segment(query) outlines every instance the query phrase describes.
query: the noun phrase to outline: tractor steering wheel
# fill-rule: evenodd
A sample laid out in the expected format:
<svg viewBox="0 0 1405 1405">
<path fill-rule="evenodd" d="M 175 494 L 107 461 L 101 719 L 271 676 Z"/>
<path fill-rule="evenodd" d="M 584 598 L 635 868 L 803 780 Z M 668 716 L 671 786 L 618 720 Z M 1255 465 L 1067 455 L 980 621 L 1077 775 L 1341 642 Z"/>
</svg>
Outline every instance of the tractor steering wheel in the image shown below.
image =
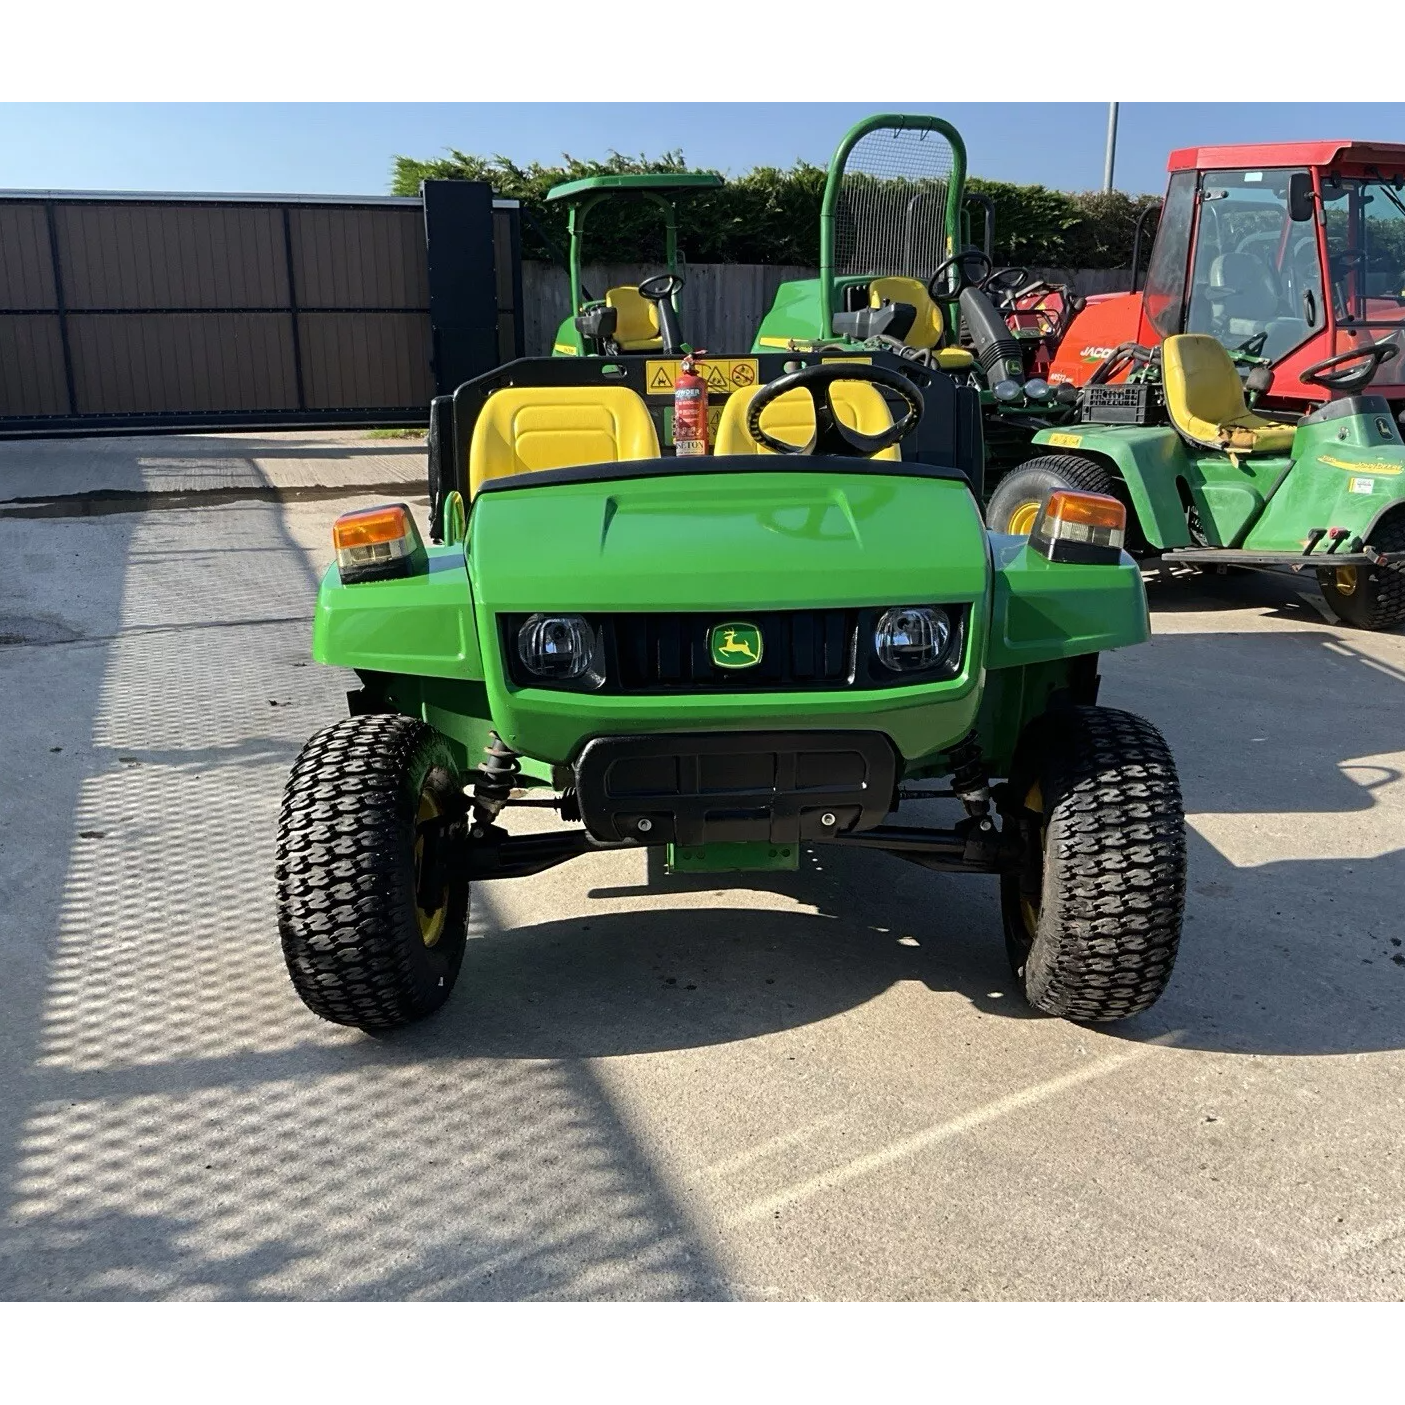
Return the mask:
<svg viewBox="0 0 1405 1405">
<path fill-rule="evenodd" d="M 980 286 L 996 303 L 999 308 L 1007 304 L 1013 307 L 1014 298 L 1032 279 L 1032 271 L 1024 267 L 1010 267 L 989 274 Z"/>
<path fill-rule="evenodd" d="M 1311 365 L 1301 371 L 1299 377 L 1301 382 L 1349 394 L 1362 388 L 1369 383 L 1378 368 L 1399 355 L 1399 345 L 1392 341 L 1384 340 L 1366 346 L 1354 348 Z M 1335 370 L 1357 361 L 1363 361 L 1363 365 L 1354 370 Z"/>
<path fill-rule="evenodd" d="M 967 287 L 980 284 L 991 277 L 994 267 L 991 259 L 982 251 L 973 248 L 969 248 L 940 263 L 927 283 L 928 294 L 935 301 L 946 301 L 955 298 Z M 972 259 L 984 265 L 984 273 L 978 277 L 971 276 L 966 264 Z M 948 270 L 954 270 L 956 275 L 955 287 L 947 288 L 941 281 Z"/>
<path fill-rule="evenodd" d="M 657 301 L 674 296 L 684 287 L 685 281 L 681 275 L 675 272 L 667 272 L 648 276 L 637 285 L 637 292 L 648 301 Z"/>
<path fill-rule="evenodd" d="M 915 430 L 924 415 L 923 395 L 909 379 L 894 370 L 860 362 L 832 362 L 802 368 L 766 384 L 754 396 L 748 409 L 746 425 L 750 437 L 780 455 L 828 455 L 857 458 L 871 457 L 902 440 Z M 846 380 L 867 382 L 893 392 L 907 405 L 905 414 L 886 430 L 874 435 L 863 434 L 843 424 L 833 404 L 829 389 L 833 383 Z M 771 435 L 759 424 L 763 410 L 782 396 L 796 388 L 808 392 L 815 410 L 816 431 L 805 445 L 796 445 Z"/>
</svg>

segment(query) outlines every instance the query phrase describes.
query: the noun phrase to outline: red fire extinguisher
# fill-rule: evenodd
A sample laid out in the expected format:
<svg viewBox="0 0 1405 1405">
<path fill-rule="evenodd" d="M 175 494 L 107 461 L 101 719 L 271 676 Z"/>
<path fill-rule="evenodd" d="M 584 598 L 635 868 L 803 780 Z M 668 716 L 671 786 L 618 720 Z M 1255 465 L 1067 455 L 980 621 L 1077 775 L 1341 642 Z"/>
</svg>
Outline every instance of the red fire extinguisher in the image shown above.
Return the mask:
<svg viewBox="0 0 1405 1405">
<path fill-rule="evenodd" d="M 708 451 L 708 394 L 706 381 L 696 371 L 696 359 L 705 353 L 689 352 L 684 357 L 675 381 L 673 438 L 677 456 L 706 455 Z"/>
</svg>

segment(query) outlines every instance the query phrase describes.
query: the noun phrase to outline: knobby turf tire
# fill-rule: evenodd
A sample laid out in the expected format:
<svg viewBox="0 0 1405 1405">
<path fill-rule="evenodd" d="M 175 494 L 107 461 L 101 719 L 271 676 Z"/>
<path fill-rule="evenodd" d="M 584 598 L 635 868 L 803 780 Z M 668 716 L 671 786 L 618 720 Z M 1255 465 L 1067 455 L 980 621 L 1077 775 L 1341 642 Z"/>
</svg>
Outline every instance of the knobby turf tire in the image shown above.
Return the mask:
<svg viewBox="0 0 1405 1405">
<path fill-rule="evenodd" d="M 1319 585 L 1328 604 L 1343 622 L 1355 628 L 1376 631 L 1395 628 L 1405 621 L 1405 572 L 1378 567 L 1358 567 L 1356 590 L 1346 596 L 1337 588 L 1334 571 L 1324 570 L 1318 572 Z M 1405 551 L 1405 513 L 1385 521 L 1372 535 L 1371 546 L 1393 557 Z"/>
<path fill-rule="evenodd" d="M 1008 473 L 999 481 L 987 504 L 986 520 L 989 530 L 1002 533 L 1008 532 L 1010 520 L 1021 505 L 1031 502 L 1045 503 L 1054 491 L 1061 489 L 1102 494 L 1116 497 L 1118 480 L 1102 465 L 1088 458 L 1071 454 L 1055 454 L 1033 459 Z"/>
<path fill-rule="evenodd" d="M 1163 993 L 1173 970 L 1183 921 L 1186 857 L 1183 802 L 1173 758 L 1158 729 L 1133 713 L 1081 705 L 1036 720 L 1023 738 L 1012 782 L 1021 801 L 1038 781 L 1043 811 L 1027 827 L 1041 851 L 1038 919 L 1031 943 L 1020 908 L 1018 875 L 1002 877 L 1002 906 L 1011 964 L 1030 1004 L 1047 1014 L 1096 1023 L 1122 1019 L 1147 1010 Z"/>
<path fill-rule="evenodd" d="M 314 735 L 299 754 L 286 784 L 280 815 L 276 872 L 279 931 L 287 967 L 297 993 L 310 1010 L 329 1021 L 370 1031 L 390 1029 L 424 1017 L 445 1002 L 457 979 L 466 943 L 468 887 L 461 865 L 451 866 L 444 926 L 434 946 L 426 946 L 417 918 L 414 863 L 417 818 L 422 789 L 429 791 L 441 813 L 454 814 L 463 804 L 455 760 L 444 737 L 421 721 L 392 713 L 349 717 Z"/>
</svg>

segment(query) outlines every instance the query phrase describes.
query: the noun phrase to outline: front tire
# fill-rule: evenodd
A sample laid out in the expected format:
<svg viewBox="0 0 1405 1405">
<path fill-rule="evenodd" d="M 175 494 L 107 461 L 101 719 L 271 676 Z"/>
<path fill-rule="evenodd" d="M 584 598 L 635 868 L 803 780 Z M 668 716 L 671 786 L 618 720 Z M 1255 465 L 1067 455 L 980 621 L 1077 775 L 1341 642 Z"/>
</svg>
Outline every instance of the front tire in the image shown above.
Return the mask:
<svg viewBox="0 0 1405 1405">
<path fill-rule="evenodd" d="M 1173 758 L 1158 729 L 1136 715 L 1108 708 L 1077 706 L 1035 720 L 1023 736 L 1011 780 L 1013 807 L 1006 823 L 1018 825 L 1025 852 L 1022 870 L 1001 875 L 1001 894 L 1007 953 L 1028 1002 L 1045 1013 L 1080 1021 L 1101 1022 L 1123 1019 L 1148 1009 L 1163 994 L 1174 965 L 1183 921 L 1186 857 L 1183 803 Z"/>
<path fill-rule="evenodd" d="M 312 736 L 298 757 L 286 784 L 280 816 L 276 873 L 279 930 L 287 968 L 299 996 L 312 1012 L 329 1021 L 370 1031 L 395 1028 L 426 1016 L 445 1002 L 457 979 L 466 944 L 468 893 L 461 853 L 454 853 L 455 823 L 464 811 L 457 765 L 445 737 L 419 720 L 391 713 L 350 717 Z"/>
<path fill-rule="evenodd" d="M 1352 627 L 1375 631 L 1393 629 L 1405 621 L 1405 573 L 1377 566 L 1363 567 L 1349 566 L 1318 571 L 1318 582 L 1327 603 L 1342 621 Z M 1394 556 L 1405 551 L 1405 514 L 1389 520 L 1375 531 L 1371 545 L 1381 552 Z"/>
<path fill-rule="evenodd" d="M 992 493 L 986 509 L 986 525 L 992 532 L 1028 536 L 1040 511 L 1054 491 L 1067 490 L 1115 496 L 1116 479 L 1104 466 L 1091 459 L 1071 454 L 1055 454 L 1034 459 L 1005 475 Z"/>
</svg>

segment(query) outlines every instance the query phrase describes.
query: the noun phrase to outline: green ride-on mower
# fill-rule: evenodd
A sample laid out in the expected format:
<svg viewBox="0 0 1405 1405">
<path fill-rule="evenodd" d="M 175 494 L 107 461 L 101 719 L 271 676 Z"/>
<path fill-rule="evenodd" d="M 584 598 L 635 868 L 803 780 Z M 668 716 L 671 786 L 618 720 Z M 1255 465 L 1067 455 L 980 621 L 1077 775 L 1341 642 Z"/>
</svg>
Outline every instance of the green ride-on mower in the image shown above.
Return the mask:
<svg viewBox="0 0 1405 1405">
<path fill-rule="evenodd" d="M 604 174 L 555 185 L 546 196 L 548 202 L 564 201 L 568 204 L 569 258 L 571 313 L 559 326 L 552 349 L 556 356 L 604 355 L 613 356 L 645 353 L 678 355 L 685 351 L 679 317 L 679 295 L 686 283 L 678 268 L 677 217 L 673 195 L 721 186 L 724 178 L 711 172 L 664 172 L 635 174 Z M 607 289 L 602 299 L 596 299 L 584 285 L 582 275 L 584 234 L 588 215 L 602 203 L 628 195 L 636 195 L 663 211 L 666 269 L 641 281 L 637 286 L 623 285 Z"/>
<path fill-rule="evenodd" d="M 1078 306 L 1071 289 L 1038 281 L 1027 268 L 995 269 L 992 259 L 993 209 L 990 200 L 965 192 L 966 152 L 960 133 L 944 119 L 924 115 L 882 114 L 867 118 L 847 132 L 830 161 L 821 208 L 819 277 L 782 283 L 756 334 L 753 350 L 818 349 L 885 350 L 966 380 L 980 392 L 986 439 L 987 470 L 995 474 L 1023 460 L 1034 432 L 1069 419 L 1075 397 L 1038 375 L 1043 348 L 1057 338 L 1065 312 L 1040 310 Z M 984 206 L 985 250 L 972 244 L 969 217 L 971 203 Z"/>
<path fill-rule="evenodd" d="M 1346 624 L 1366 629 L 1390 629 L 1405 621 L 1405 442 L 1386 398 L 1364 392 L 1379 367 L 1397 358 L 1399 347 L 1392 338 L 1350 349 L 1300 370 L 1302 382 L 1325 389 L 1332 397 L 1307 414 L 1258 414 L 1252 403 L 1273 381 L 1268 361 L 1224 347 L 1214 334 L 1177 334 L 1153 348 L 1129 345 L 1115 349 L 1080 393 L 1082 423 L 1036 433 L 1033 443 L 1046 451 L 1004 477 L 989 498 L 986 520 L 993 531 L 1018 535 L 1031 532 L 1050 494 L 1070 490 L 1112 495 L 1124 502 L 1135 519 L 1129 545 L 1166 563 L 1314 571 L 1328 604 Z M 1243 381 L 1237 363 L 1253 366 Z"/>
<path fill-rule="evenodd" d="M 943 873 L 986 874 L 999 880 L 1006 948 L 1022 992 L 1038 1010 L 1078 1020 L 1111 1021 L 1148 1009 L 1168 984 L 1181 930 L 1185 869 L 1184 815 L 1174 762 L 1159 732 L 1137 715 L 1098 706 L 1098 652 L 1146 641 L 1149 621 L 1141 574 L 1121 547 L 1126 512 L 1114 499 L 1072 491 L 1053 496 L 1025 539 L 988 533 L 981 516 L 977 392 L 936 374 L 922 391 L 895 366 L 794 353 L 758 356 L 759 384 L 727 398 L 713 457 L 672 457 L 659 443 L 640 358 L 533 359 L 508 364 L 455 392 L 439 544 L 427 546 L 403 503 L 346 514 L 332 528 L 336 559 L 321 583 L 313 628 L 313 657 L 359 675 L 346 717 L 314 735 L 296 760 L 284 794 L 277 854 L 278 920 L 288 968 L 301 999 L 322 1018 L 372 1031 L 399 1026 L 439 1007 L 460 976 L 472 884 L 523 880 L 587 852 L 653 850 L 672 874 L 797 870 L 802 845 L 878 850 Z M 904 822 L 902 806 L 944 797 L 963 812 L 947 828 Z M 555 809 L 560 826 L 515 833 L 505 821 L 519 805 Z"/>
</svg>

